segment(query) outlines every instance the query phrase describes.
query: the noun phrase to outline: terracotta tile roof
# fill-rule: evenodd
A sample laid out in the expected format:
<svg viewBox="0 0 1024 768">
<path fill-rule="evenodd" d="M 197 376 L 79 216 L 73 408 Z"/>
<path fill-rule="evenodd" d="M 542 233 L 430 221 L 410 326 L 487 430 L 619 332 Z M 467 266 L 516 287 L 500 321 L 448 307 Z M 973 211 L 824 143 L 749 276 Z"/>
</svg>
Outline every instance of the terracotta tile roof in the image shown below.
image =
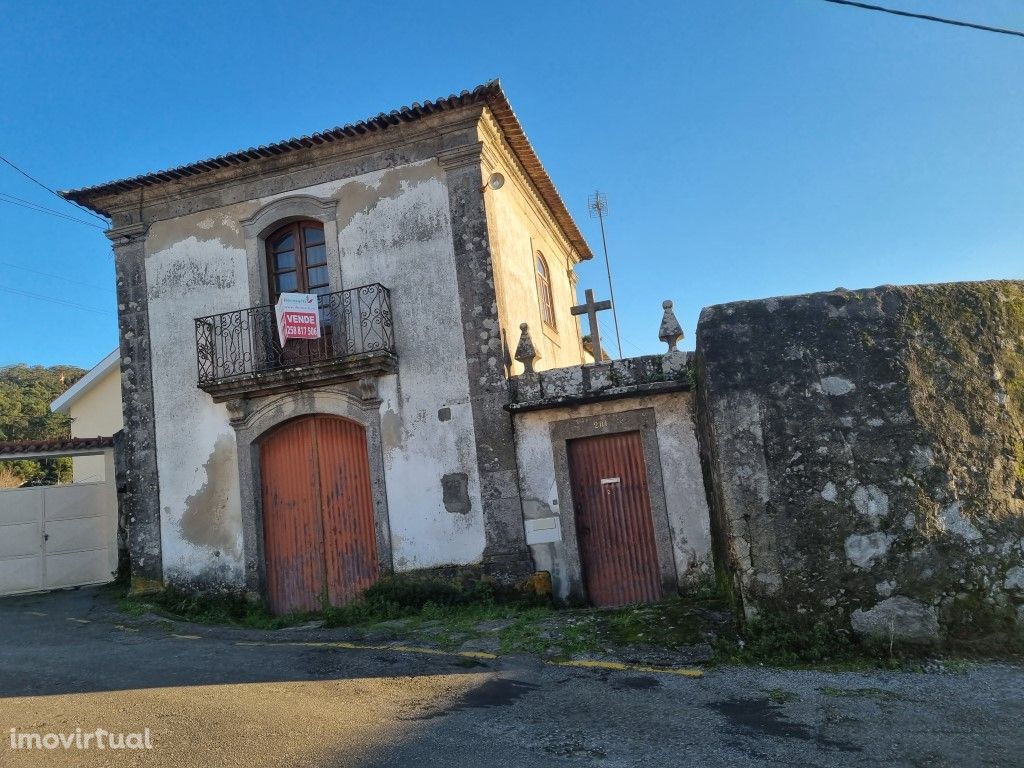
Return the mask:
<svg viewBox="0 0 1024 768">
<path fill-rule="evenodd" d="M 91 438 L 73 438 L 42 440 L 0 441 L 0 456 L 7 454 L 38 453 L 51 453 L 58 455 L 63 452 L 114 447 L 114 437 L 93 437 Z"/>
<path fill-rule="evenodd" d="M 423 117 L 481 103 L 488 106 L 502 130 L 508 143 L 581 258 L 590 259 L 593 254 L 529 141 L 498 80 L 494 80 L 473 89 L 422 103 L 416 103 L 355 123 L 266 145 L 245 149 L 173 168 L 88 187 L 65 191 L 59 194 L 99 213 L 107 213 L 97 206 L 96 199 L 103 195 L 153 186 L 296 151 L 387 130 L 394 126 L 413 122 Z"/>
</svg>

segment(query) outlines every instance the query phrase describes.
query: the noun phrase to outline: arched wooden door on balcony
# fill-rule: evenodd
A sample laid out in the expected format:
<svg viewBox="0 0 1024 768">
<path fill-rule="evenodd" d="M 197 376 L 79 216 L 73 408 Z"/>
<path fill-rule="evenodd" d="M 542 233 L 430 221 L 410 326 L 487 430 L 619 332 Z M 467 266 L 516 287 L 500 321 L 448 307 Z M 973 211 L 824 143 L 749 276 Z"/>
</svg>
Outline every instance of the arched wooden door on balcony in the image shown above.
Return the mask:
<svg viewBox="0 0 1024 768">
<path fill-rule="evenodd" d="M 339 417 L 316 415 L 294 419 L 273 430 L 260 441 L 260 457 L 267 595 L 271 610 L 276 614 L 317 610 L 328 604 L 336 606 L 349 602 L 378 579 L 379 573 L 370 472 L 365 431 L 361 425 Z"/>
</svg>

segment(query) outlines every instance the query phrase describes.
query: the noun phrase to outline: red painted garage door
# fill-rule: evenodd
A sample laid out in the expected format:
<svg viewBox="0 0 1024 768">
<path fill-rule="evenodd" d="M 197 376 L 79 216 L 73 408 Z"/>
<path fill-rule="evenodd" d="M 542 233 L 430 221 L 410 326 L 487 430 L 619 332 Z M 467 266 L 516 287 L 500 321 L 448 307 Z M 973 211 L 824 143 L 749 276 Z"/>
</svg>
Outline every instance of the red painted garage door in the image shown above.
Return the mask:
<svg viewBox="0 0 1024 768">
<path fill-rule="evenodd" d="M 266 436 L 260 444 L 264 539 L 268 601 L 275 614 L 317 610 L 327 604 L 339 606 L 355 598 L 379 577 L 370 475 L 365 430 L 355 422 L 331 416 L 316 415 L 289 421 Z"/>
</svg>

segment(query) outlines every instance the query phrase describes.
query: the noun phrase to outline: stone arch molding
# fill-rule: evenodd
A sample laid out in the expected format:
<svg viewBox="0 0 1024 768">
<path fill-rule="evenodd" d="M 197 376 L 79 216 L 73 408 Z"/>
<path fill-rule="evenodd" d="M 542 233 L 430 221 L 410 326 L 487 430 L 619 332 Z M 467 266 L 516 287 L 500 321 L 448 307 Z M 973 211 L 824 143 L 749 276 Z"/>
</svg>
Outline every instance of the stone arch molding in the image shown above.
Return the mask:
<svg viewBox="0 0 1024 768">
<path fill-rule="evenodd" d="M 262 503 L 259 441 L 274 428 L 293 419 L 311 415 L 325 415 L 341 417 L 363 425 L 366 435 L 373 499 L 376 542 L 381 573 L 393 571 L 390 529 L 382 449 L 379 408 L 380 400 L 367 388 L 358 385 L 359 393 L 342 386 L 315 390 L 308 390 L 271 396 L 250 402 L 234 403 L 232 423 L 236 434 L 246 580 L 247 589 L 261 595 L 265 593 L 266 565 L 263 532 Z"/>
<path fill-rule="evenodd" d="M 323 223 L 328 259 L 328 268 L 332 292 L 343 289 L 337 222 L 337 201 L 329 198 L 319 198 L 311 195 L 297 194 L 279 198 L 265 205 L 250 217 L 240 222 L 246 246 L 250 292 L 250 298 L 253 306 L 268 303 L 270 294 L 266 258 L 266 238 L 282 225 L 305 218 Z"/>
</svg>

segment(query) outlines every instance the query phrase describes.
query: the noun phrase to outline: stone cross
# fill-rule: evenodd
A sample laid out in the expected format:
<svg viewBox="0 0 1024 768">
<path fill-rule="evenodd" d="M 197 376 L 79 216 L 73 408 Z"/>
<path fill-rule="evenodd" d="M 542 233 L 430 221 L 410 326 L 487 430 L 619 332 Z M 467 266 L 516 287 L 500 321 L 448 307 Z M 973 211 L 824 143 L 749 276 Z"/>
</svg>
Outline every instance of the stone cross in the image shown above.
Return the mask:
<svg viewBox="0 0 1024 768">
<path fill-rule="evenodd" d="M 611 301 L 607 300 L 595 302 L 593 289 L 585 289 L 585 302 L 581 305 L 571 307 L 571 312 L 574 316 L 586 314 L 588 318 L 593 355 L 596 363 L 601 363 L 603 359 L 602 350 L 600 342 L 600 332 L 596 312 L 611 309 L 612 305 Z"/>
</svg>

